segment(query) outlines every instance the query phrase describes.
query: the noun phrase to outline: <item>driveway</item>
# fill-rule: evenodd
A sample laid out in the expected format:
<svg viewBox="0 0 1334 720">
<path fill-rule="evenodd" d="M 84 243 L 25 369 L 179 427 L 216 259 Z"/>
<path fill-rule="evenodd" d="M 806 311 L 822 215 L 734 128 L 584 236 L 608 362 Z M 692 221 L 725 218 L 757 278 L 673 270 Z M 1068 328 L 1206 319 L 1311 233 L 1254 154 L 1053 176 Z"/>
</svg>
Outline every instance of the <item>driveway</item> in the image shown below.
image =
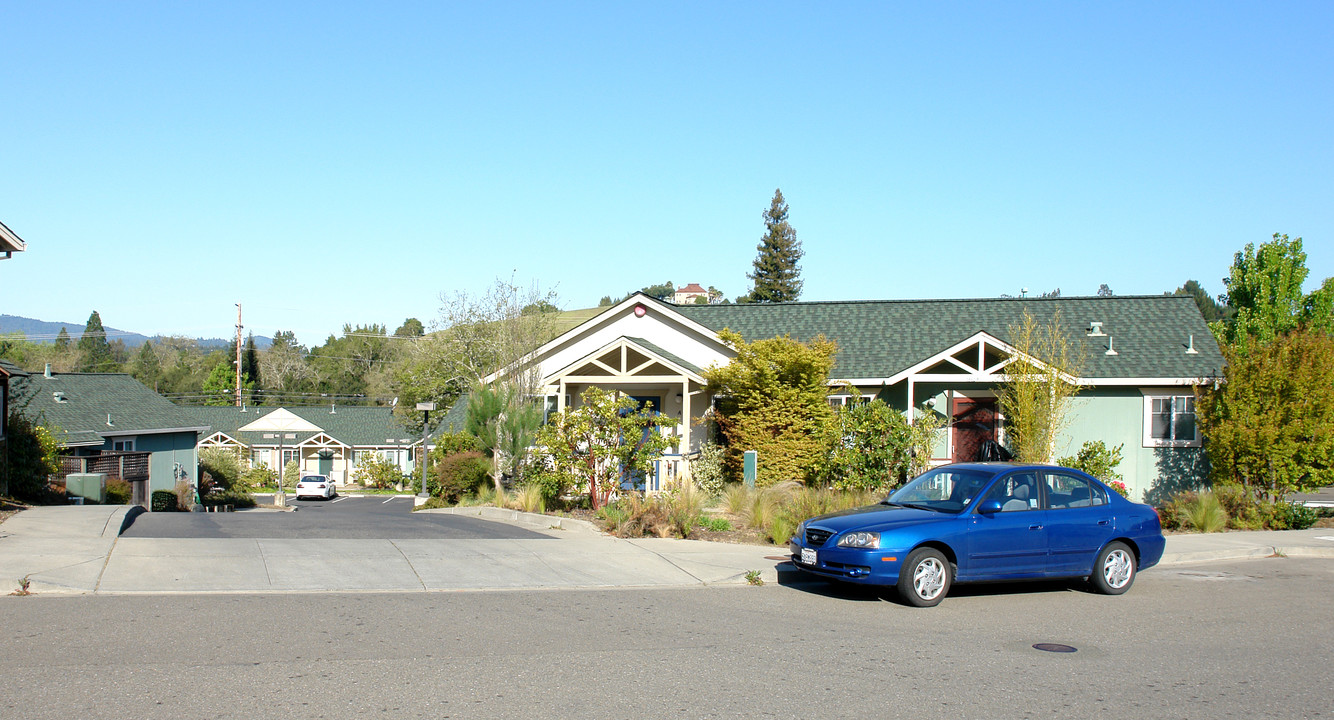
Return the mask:
<svg viewBox="0 0 1334 720">
<path fill-rule="evenodd" d="M 551 536 L 511 525 L 462 516 L 412 511 L 413 499 L 404 497 L 343 497 L 328 500 L 288 500 L 295 511 L 247 510 L 230 513 L 148 513 L 137 517 L 121 538 L 295 539 L 351 540 L 393 539 L 474 540 L 503 540 L 507 539 L 550 540 Z"/>
</svg>

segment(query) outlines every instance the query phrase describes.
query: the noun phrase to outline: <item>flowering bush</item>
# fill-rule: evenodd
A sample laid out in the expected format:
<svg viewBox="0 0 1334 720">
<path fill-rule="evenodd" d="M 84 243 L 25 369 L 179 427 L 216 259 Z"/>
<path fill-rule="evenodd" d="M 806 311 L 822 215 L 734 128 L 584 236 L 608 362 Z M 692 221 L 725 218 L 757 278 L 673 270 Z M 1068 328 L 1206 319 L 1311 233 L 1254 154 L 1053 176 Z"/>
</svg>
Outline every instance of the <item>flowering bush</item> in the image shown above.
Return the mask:
<svg viewBox="0 0 1334 720">
<path fill-rule="evenodd" d="M 1122 482 L 1118 480 L 1114 480 L 1107 483 L 1108 487 L 1115 491 L 1124 497 L 1128 497 L 1129 493 L 1127 486 Z"/>
</svg>

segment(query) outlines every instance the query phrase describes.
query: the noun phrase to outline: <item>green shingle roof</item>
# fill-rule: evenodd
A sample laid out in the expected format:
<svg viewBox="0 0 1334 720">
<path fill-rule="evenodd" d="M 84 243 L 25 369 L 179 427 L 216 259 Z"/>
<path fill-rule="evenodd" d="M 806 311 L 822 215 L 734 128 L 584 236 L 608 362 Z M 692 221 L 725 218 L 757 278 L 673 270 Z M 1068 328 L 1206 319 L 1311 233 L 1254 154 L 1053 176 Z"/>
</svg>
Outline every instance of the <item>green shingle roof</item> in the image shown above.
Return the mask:
<svg viewBox="0 0 1334 720">
<path fill-rule="evenodd" d="M 104 437 L 177 431 L 199 432 L 204 424 L 184 409 L 170 402 L 127 374 L 57 373 L 49 377 L 39 374 L 11 378 L 11 409 L 36 422 L 58 426 L 67 436 L 61 441 L 67 445 L 100 444 Z"/>
<path fill-rule="evenodd" d="M 383 447 L 420 442 L 420 435 L 410 432 L 398 421 L 390 407 L 372 406 L 320 406 L 316 407 L 289 407 L 285 409 L 318 427 L 326 434 L 344 444 L 353 447 Z M 243 410 L 234 406 L 222 407 L 196 406 L 182 409 L 187 411 L 203 425 L 211 426 L 208 434 L 222 432 L 239 441 L 251 445 L 277 445 L 276 439 L 265 439 L 262 432 L 239 432 L 239 428 L 252 422 L 277 409 L 273 407 L 248 407 Z M 285 444 L 299 444 L 315 436 L 315 432 L 302 432 L 293 440 L 284 440 Z"/>
<path fill-rule="evenodd" d="M 1064 298 L 824 302 L 771 304 L 685 305 L 674 308 L 682 315 L 713 330 L 732 329 L 749 341 L 785 335 L 807 342 L 822 334 L 839 345 L 834 375 L 845 378 L 888 378 L 981 332 L 1010 343 L 1010 327 L 1019 324 L 1025 309 L 1043 323 L 1059 312 L 1063 329 L 1084 344 L 1088 360 L 1084 378 L 1199 378 L 1219 375 L 1225 361 L 1197 306 L 1190 296 L 1116 296 Z M 1106 337 L 1090 337 L 1087 333 L 1091 322 L 1101 322 Z M 1195 354 L 1186 353 L 1193 335 Z M 1109 340 L 1117 355 L 1107 355 Z"/>
</svg>

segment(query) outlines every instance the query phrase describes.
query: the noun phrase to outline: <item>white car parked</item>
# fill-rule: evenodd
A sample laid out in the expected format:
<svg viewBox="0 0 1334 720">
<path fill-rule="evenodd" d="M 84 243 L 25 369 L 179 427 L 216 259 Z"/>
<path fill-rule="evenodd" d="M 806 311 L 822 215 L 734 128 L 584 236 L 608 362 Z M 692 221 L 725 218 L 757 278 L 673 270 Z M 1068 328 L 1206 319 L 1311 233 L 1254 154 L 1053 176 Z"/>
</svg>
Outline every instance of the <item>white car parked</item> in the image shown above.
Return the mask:
<svg viewBox="0 0 1334 720">
<path fill-rule="evenodd" d="M 326 476 L 322 475 L 303 475 L 296 486 L 296 496 L 298 500 L 305 498 L 316 498 L 331 499 L 337 495 L 335 483 Z"/>
</svg>

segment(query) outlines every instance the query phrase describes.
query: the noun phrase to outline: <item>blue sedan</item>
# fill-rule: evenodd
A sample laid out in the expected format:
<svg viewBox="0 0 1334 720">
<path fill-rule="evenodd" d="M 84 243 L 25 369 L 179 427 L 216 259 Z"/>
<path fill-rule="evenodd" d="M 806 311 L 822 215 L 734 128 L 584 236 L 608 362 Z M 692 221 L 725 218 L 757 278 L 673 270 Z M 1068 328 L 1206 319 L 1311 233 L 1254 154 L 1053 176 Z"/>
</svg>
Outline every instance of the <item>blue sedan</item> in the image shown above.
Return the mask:
<svg viewBox="0 0 1334 720">
<path fill-rule="evenodd" d="M 919 476 L 877 505 L 815 517 L 802 523 L 788 545 L 796 568 L 825 578 L 854 583 L 896 587 L 904 602 L 919 607 L 935 606 L 946 596 L 952 583 L 1086 577 L 1097 592 L 1120 595 L 1130 588 L 1138 570 L 1153 566 L 1161 559 L 1165 543 L 1158 516 L 1152 507 L 1129 501 L 1089 475 L 1068 468 L 1010 463 L 976 463 L 942 466 Z"/>
</svg>

